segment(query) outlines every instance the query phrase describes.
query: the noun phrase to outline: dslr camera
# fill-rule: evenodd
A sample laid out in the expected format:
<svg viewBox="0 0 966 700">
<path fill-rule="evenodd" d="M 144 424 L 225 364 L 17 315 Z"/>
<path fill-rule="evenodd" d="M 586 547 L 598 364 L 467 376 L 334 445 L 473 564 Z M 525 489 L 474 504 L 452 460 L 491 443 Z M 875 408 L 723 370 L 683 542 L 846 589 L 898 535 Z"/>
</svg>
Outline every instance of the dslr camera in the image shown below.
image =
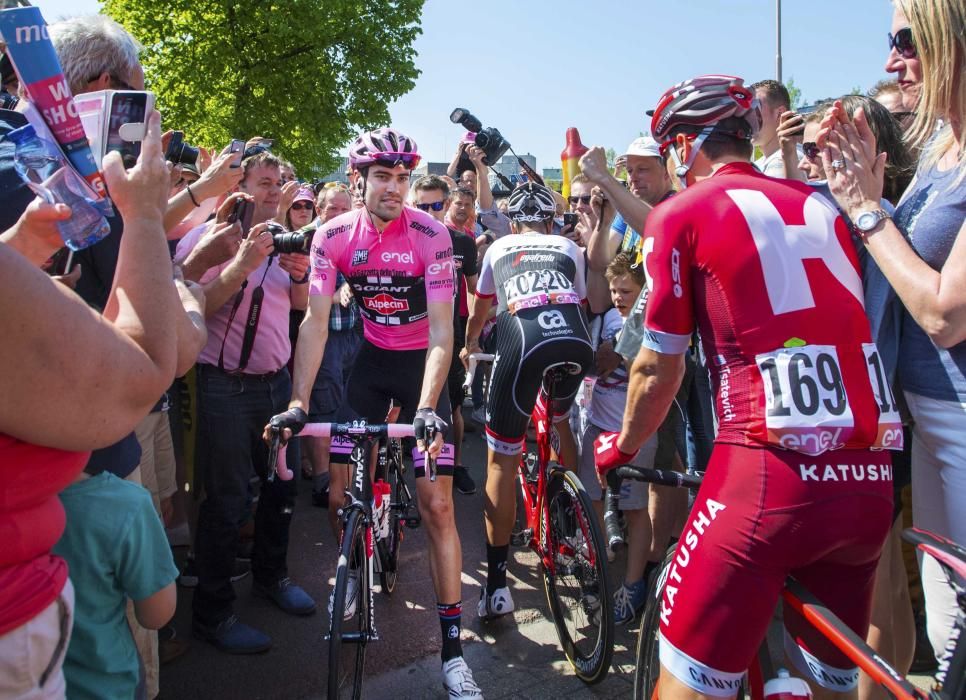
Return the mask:
<svg viewBox="0 0 966 700">
<path fill-rule="evenodd" d="M 173 131 L 165 154 L 165 159 L 175 165 L 182 164 L 193 166 L 196 165 L 199 154 L 199 148 L 190 145 L 184 141 L 184 131 Z"/>
<path fill-rule="evenodd" d="M 451 123 L 462 125 L 467 131 L 476 133 L 474 142 L 485 154 L 484 163 L 489 166 L 495 165 L 506 152 L 510 149 L 511 145 L 496 128 L 490 127 L 484 128 L 481 121 L 464 108 L 455 108 L 450 116 Z"/>
<path fill-rule="evenodd" d="M 304 229 L 294 232 L 290 232 L 280 225 L 273 222 L 267 223 L 267 228 L 273 239 L 274 249 L 273 254 L 287 254 L 292 253 L 305 255 L 309 255 L 313 236 L 313 231 Z"/>
</svg>

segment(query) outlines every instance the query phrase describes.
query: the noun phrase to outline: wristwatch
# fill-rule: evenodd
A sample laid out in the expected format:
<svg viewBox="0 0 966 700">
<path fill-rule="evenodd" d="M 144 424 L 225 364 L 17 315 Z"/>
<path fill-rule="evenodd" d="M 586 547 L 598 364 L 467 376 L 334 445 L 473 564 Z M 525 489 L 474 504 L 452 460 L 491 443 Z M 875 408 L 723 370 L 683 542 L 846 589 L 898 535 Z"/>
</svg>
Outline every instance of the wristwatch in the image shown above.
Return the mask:
<svg viewBox="0 0 966 700">
<path fill-rule="evenodd" d="M 867 233 L 871 231 L 882 221 L 886 219 L 890 219 L 891 215 L 882 208 L 864 212 L 860 214 L 855 218 L 854 223 L 857 229 L 863 233 Z"/>
</svg>

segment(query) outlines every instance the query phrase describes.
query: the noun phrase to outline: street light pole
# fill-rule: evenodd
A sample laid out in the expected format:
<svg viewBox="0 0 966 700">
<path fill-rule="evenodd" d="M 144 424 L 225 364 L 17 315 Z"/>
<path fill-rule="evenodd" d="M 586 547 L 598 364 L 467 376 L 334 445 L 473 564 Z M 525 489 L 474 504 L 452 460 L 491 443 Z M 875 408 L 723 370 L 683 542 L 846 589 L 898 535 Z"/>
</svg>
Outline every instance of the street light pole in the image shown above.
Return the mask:
<svg viewBox="0 0 966 700">
<path fill-rule="evenodd" d="M 776 45 L 777 49 L 776 58 L 776 79 L 778 82 L 782 82 L 782 62 L 781 39 L 781 0 L 776 0 Z"/>
</svg>

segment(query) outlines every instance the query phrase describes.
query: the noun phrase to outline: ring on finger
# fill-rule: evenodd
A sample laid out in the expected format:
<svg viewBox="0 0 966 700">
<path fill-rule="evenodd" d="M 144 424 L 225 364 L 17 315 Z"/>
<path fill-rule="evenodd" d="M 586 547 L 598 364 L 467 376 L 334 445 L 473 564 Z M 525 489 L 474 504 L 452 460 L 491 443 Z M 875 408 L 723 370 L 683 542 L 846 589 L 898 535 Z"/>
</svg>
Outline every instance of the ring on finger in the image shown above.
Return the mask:
<svg viewBox="0 0 966 700">
<path fill-rule="evenodd" d="M 833 171 L 839 171 L 845 167 L 845 163 L 844 159 L 835 159 L 831 161 L 830 165 Z"/>
</svg>

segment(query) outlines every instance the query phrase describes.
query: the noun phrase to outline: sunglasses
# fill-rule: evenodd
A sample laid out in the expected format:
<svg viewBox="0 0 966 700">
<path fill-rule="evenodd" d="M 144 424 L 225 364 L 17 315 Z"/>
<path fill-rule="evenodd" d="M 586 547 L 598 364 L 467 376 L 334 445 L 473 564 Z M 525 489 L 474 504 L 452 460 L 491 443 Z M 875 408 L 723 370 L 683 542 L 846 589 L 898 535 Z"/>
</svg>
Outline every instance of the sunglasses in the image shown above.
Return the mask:
<svg viewBox="0 0 966 700">
<path fill-rule="evenodd" d="M 402 165 L 408 169 L 412 170 L 416 168 L 421 160 L 421 155 L 414 153 L 382 152 L 378 152 L 371 154 L 374 159 L 376 164 L 385 167 L 393 168 L 398 165 Z"/>
<path fill-rule="evenodd" d="M 890 51 L 894 48 L 903 58 L 910 59 L 917 57 L 917 52 L 912 33 L 911 27 L 906 27 L 898 31 L 895 35 L 888 33 L 889 47 Z"/>
<path fill-rule="evenodd" d="M 584 195 L 582 196 L 569 196 L 568 200 L 571 205 L 577 205 L 579 202 L 586 205 L 591 203 L 591 195 Z"/>
<path fill-rule="evenodd" d="M 256 144 L 245 149 L 243 153 L 243 158 L 246 159 L 254 156 L 260 153 L 267 152 L 271 152 L 271 146 L 263 143 L 259 143 L 261 144 Z"/>
<path fill-rule="evenodd" d="M 302 200 L 295 202 L 291 205 L 290 209 L 297 210 L 310 210 L 314 209 L 314 203 L 307 200 Z"/>
<path fill-rule="evenodd" d="M 419 209 L 425 212 L 429 212 L 431 210 L 435 212 L 439 212 L 444 208 L 445 204 L 445 200 L 440 201 L 429 203 L 417 203 L 415 206 Z"/>
<path fill-rule="evenodd" d="M 802 149 L 804 154 L 807 159 L 814 162 L 820 155 L 820 150 L 815 142 L 802 142 Z"/>
</svg>

